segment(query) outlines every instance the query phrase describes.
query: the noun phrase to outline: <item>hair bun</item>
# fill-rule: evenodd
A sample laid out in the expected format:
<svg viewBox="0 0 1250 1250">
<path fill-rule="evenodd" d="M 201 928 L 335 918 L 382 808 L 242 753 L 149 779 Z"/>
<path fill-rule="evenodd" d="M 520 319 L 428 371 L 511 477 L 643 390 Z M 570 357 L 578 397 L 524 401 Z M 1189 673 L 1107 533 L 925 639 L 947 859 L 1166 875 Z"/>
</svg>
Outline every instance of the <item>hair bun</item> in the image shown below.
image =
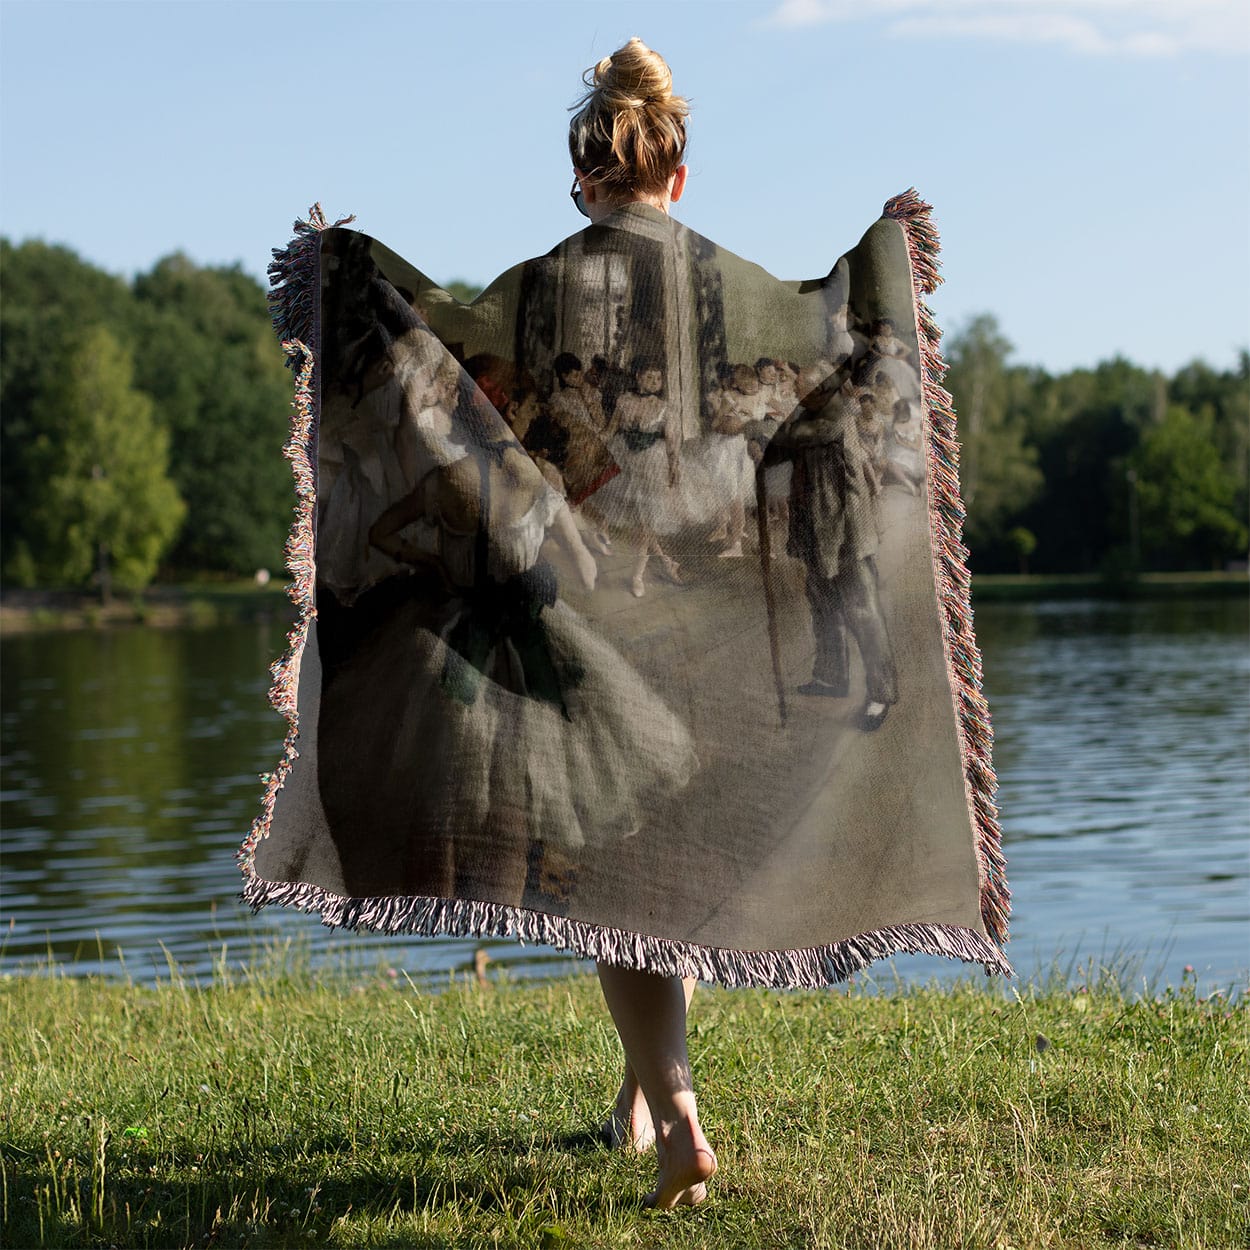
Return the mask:
<svg viewBox="0 0 1250 1250">
<path fill-rule="evenodd" d="M 574 107 L 578 110 L 570 125 L 569 147 L 575 167 L 590 173 L 615 192 L 653 192 L 662 189 L 683 159 L 686 140 L 685 121 L 689 110 L 685 99 L 673 94 L 671 72 L 663 57 L 635 37 L 582 75 L 587 91 Z"/>
<path fill-rule="evenodd" d="M 611 104 L 616 108 L 641 108 L 648 104 L 666 104 L 672 99 L 672 74 L 662 56 L 648 48 L 638 37 L 634 37 L 618 51 L 598 62 L 593 71 L 593 79 L 588 85 L 612 95 Z"/>
</svg>

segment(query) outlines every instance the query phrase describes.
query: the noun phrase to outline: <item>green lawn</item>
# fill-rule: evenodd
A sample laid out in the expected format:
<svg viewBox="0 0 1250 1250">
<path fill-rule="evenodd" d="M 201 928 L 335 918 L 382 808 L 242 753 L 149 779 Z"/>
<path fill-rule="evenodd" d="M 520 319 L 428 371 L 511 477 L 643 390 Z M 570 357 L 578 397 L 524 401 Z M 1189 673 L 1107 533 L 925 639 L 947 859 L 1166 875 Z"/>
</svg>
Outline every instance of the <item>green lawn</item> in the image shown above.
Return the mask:
<svg viewBox="0 0 1250 1250">
<path fill-rule="evenodd" d="M 1014 997 L 987 983 L 892 993 L 699 990 L 691 1012 L 691 1047 L 705 1126 L 721 1164 L 703 1208 L 658 1214 L 639 1209 L 655 1163 L 605 1150 L 591 1136 L 620 1079 L 615 1037 L 593 980 L 461 986 L 433 994 L 387 976 L 267 972 L 201 990 L 176 982 L 155 989 L 51 976 L 0 981 L 0 1121 L 5 1246 L 768 1247 L 1232 1247 L 1250 1245 L 1250 1073 L 1246 1000 L 1199 999 L 1190 983 L 1147 1000 L 1123 994 L 1113 980 L 1091 988 L 1023 989 Z"/>
</svg>

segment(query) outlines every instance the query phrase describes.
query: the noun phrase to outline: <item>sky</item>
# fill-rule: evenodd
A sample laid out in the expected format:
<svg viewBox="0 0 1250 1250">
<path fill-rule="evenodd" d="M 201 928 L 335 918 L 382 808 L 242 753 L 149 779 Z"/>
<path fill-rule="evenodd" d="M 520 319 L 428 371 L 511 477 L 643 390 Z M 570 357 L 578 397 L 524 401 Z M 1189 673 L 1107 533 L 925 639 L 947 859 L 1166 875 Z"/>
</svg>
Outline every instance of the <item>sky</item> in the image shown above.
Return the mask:
<svg viewBox="0 0 1250 1250">
<path fill-rule="evenodd" d="M 677 91 L 690 99 L 689 185 L 674 213 L 685 224 L 786 279 L 822 276 L 874 221 L 887 198 L 913 185 L 936 209 L 946 283 L 929 301 L 948 332 L 989 311 L 1015 348 L 1013 360 L 1060 372 L 1119 356 L 1170 372 L 1195 358 L 1229 369 L 1250 341 L 1250 5 L 1242 0 L 686 0 L 621 3 L 610 0 L 247 0 L 0 0 L 0 231 L 14 243 L 30 237 L 67 245 L 101 268 L 131 277 L 176 250 L 203 264 L 237 264 L 262 279 L 269 256 L 314 201 L 382 241 L 432 277 L 484 283 L 520 260 L 543 253 L 584 224 L 568 198 L 567 110 L 581 92 L 581 71 L 636 34 L 669 59 Z"/>
</svg>

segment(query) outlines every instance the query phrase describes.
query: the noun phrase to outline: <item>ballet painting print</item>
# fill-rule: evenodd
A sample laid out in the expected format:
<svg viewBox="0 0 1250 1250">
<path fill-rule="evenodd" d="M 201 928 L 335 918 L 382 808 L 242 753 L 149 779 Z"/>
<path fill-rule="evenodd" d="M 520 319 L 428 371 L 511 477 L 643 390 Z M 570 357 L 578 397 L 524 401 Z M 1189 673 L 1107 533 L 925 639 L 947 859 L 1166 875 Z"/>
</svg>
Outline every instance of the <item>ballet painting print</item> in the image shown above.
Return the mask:
<svg viewBox="0 0 1250 1250">
<path fill-rule="evenodd" d="M 331 227 L 318 236 L 320 329 L 314 562 L 316 613 L 299 670 L 300 749 L 273 826 L 306 831 L 256 851 L 270 873 L 306 879 L 345 904 L 335 918 L 401 929 L 405 915 L 447 932 L 469 914 L 553 939 L 576 931 L 582 954 L 631 931 L 689 952 L 816 951 L 914 922 L 965 930 L 982 960 L 984 871 L 965 789 L 966 750 L 953 698 L 935 567 L 923 357 L 905 229 L 884 218 L 821 279 L 783 283 L 645 205 L 629 205 L 498 279 L 467 305 L 368 235 Z"/>
<path fill-rule="evenodd" d="M 339 343 L 326 353 L 319 446 L 319 551 L 333 534 L 337 558 L 318 583 L 318 629 L 322 660 L 319 790 L 336 845 L 356 893 L 392 888 L 440 897 L 468 896 L 505 905 L 564 903 L 582 851 L 635 835 L 652 792 L 683 788 L 695 766 L 692 742 L 681 723 L 629 665 L 571 610 L 560 589 L 573 583 L 592 594 L 598 568 L 574 520 L 557 467 L 566 458 L 532 380 L 505 358 L 481 352 L 460 362 L 442 345 L 400 290 L 372 263 L 364 236 L 344 234 L 338 262 L 356 276 L 324 296 Z M 382 767 L 340 768 L 337 761 L 362 755 Z M 562 559 L 559 571 L 545 552 L 549 543 Z M 632 771 L 612 767 L 616 759 L 632 760 Z"/>
</svg>

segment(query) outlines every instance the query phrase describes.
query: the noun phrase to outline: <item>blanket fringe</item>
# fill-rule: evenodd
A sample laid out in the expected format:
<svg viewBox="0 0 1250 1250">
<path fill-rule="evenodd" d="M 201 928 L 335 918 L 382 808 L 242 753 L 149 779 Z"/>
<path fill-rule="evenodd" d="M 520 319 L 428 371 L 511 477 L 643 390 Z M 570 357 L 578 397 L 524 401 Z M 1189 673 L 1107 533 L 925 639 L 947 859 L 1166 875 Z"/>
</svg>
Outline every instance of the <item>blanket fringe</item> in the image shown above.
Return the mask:
<svg viewBox="0 0 1250 1250">
<path fill-rule="evenodd" d="M 269 833 L 275 801 L 298 755 L 298 722 L 297 695 L 299 663 L 315 613 L 314 515 L 316 491 L 315 455 L 318 381 L 314 376 L 315 353 L 306 343 L 318 341 L 319 235 L 329 225 L 319 203 L 310 207 L 308 220 L 298 219 L 294 224 L 294 237 L 285 249 L 273 249 L 273 260 L 268 270 L 272 288 L 268 298 L 273 322 L 289 364 L 297 372 L 292 408 L 291 433 L 282 453 L 291 462 L 297 499 L 294 518 L 285 548 L 286 566 L 292 577 L 286 592 L 298 609 L 296 622 L 288 633 L 286 652 L 271 666 L 270 703 L 289 723 L 277 769 L 260 777 L 263 787 L 260 810 L 237 856 L 247 887 L 257 882 L 254 861 L 256 846 Z M 332 223 L 338 227 L 356 219 L 349 215 Z"/>
<path fill-rule="evenodd" d="M 268 300 L 272 321 L 279 340 L 285 345 L 287 341 L 316 342 L 319 281 L 319 236 L 329 225 L 319 203 L 310 207 L 308 219 L 297 219 L 293 225 L 294 236 L 286 248 L 272 249 L 273 259 L 267 269 L 271 287 Z M 355 221 L 354 214 L 333 221 L 334 228 Z M 293 358 L 288 360 L 288 367 L 297 368 L 297 361 Z"/>
<path fill-rule="evenodd" d="M 987 931 L 999 944 L 1007 942 L 1010 903 L 995 795 L 997 780 L 992 764 L 992 725 L 982 690 L 982 660 L 974 637 L 967 549 L 960 540 L 966 512 L 960 493 L 957 425 L 951 394 L 940 385 L 947 369 L 940 351 L 941 332 L 923 298 L 943 282 L 939 270 L 940 241 L 931 217 L 932 208 L 911 188 L 886 202 L 882 215 L 898 221 L 905 233 L 911 266 L 928 436 L 928 461 L 931 490 L 930 525 L 938 594 L 942 610 L 944 648 L 953 691 L 969 808 L 973 816 L 980 880 L 981 915 Z"/>
<path fill-rule="evenodd" d="M 343 897 L 308 882 L 265 881 L 255 872 L 255 849 L 269 831 L 276 799 L 298 755 L 298 665 L 315 612 L 314 516 L 317 391 L 312 344 L 318 340 L 319 233 L 330 225 L 317 204 L 305 220 L 296 221 L 293 242 L 272 254 L 270 303 L 274 324 L 296 376 L 291 435 L 283 454 L 291 461 L 298 501 L 285 555 L 292 580 L 288 593 L 300 611 L 285 653 L 272 667 L 271 704 L 289 721 L 282 756 L 275 772 L 262 775 L 262 807 L 237 856 L 244 880 L 241 899 L 255 911 L 272 904 L 318 913 L 324 925 L 395 934 L 506 937 L 661 975 L 692 976 L 734 987 L 817 988 L 842 981 L 876 960 L 898 954 L 929 954 L 983 965 L 986 973 L 1012 976 L 1012 968 L 995 943 L 1005 940 L 1008 905 L 990 759 L 991 731 L 981 686 L 980 658 L 972 635 L 966 550 L 959 541 L 964 513 L 958 490 L 958 449 L 949 394 L 939 386 L 945 369 L 938 350 L 939 332 L 925 304 L 915 295 L 930 434 L 929 459 L 937 502 L 931 510 L 948 663 L 958 692 L 957 713 L 971 805 L 975 814 L 983 918 L 993 941 L 961 925 L 895 924 L 826 945 L 794 950 L 739 950 L 671 940 L 508 905 L 416 896 Z M 928 294 L 937 284 L 937 235 L 929 220 L 930 209 L 912 190 L 888 202 L 884 214 L 900 221 L 907 235 L 915 289 Z"/>
<path fill-rule="evenodd" d="M 1012 975 L 1011 967 L 995 945 L 981 935 L 961 926 L 916 924 L 889 926 L 827 945 L 795 950 L 739 950 L 671 940 L 521 908 L 485 902 L 409 896 L 345 898 L 308 883 L 267 882 L 251 875 L 242 896 L 255 909 L 274 903 L 318 913 L 326 927 L 372 930 L 392 934 L 504 937 L 552 947 L 582 957 L 668 976 L 690 976 L 732 987 L 818 988 L 842 981 L 876 960 L 896 954 L 930 954 L 984 965 L 986 974 Z"/>
</svg>

